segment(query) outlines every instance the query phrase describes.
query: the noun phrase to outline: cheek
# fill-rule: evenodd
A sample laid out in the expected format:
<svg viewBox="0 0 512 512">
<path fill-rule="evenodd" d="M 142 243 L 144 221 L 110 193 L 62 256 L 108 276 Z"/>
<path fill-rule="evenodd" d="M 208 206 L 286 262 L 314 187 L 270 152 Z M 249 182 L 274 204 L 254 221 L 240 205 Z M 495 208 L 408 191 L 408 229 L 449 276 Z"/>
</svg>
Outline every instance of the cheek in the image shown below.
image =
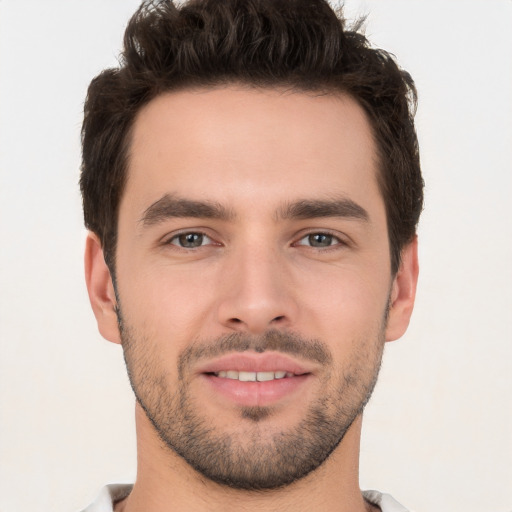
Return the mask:
<svg viewBox="0 0 512 512">
<path fill-rule="evenodd" d="M 145 332 L 150 333 L 158 339 L 164 337 L 172 339 L 175 344 L 180 344 L 182 340 L 189 340 L 198 334 L 198 326 L 207 322 L 212 299 L 215 292 L 215 288 L 209 279 L 199 272 L 188 272 L 176 267 L 165 266 L 143 271 L 128 271 L 124 273 L 132 278 L 121 281 L 123 285 L 119 290 L 123 311 L 133 326 Z"/>
<path fill-rule="evenodd" d="M 300 288 L 297 295 L 302 298 L 304 312 L 314 318 L 317 325 L 322 326 L 343 337 L 352 337 L 376 323 L 380 325 L 384 316 L 389 295 L 390 279 L 383 278 L 385 272 L 357 267 L 343 267 L 335 268 L 331 266 L 308 273 L 302 272 Z"/>
</svg>

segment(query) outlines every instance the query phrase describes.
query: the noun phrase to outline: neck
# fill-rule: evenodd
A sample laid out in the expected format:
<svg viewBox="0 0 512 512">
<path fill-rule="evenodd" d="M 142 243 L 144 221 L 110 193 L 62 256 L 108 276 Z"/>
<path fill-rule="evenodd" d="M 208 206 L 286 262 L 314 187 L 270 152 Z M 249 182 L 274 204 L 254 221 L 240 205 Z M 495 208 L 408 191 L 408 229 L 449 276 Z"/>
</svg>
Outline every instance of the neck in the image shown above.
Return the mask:
<svg viewBox="0 0 512 512">
<path fill-rule="evenodd" d="M 303 479 L 281 489 L 266 491 L 249 491 L 232 489 L 212 482 L 196 472 L 179 456 L 163 444 L 143 411 L 137 403 L 136 410 L 138 460 L 137 478 L 133 490 L 127 499 L 116 506 L 116 512 L 134 512 L 140 510 L 151 512 L 189 511 L 194 512 L 236 512 L 247 510 L 261 512 L 280 510 L 298 512 L 316 510 L 327 512 L 367 512 L 373 509 L 364 500 L 361 494 L 358 481 L 359 459 L 359 447 L 361 428 L 361 416 L 356 419 L 337 448 L 321 466 Z"/>
</svg>

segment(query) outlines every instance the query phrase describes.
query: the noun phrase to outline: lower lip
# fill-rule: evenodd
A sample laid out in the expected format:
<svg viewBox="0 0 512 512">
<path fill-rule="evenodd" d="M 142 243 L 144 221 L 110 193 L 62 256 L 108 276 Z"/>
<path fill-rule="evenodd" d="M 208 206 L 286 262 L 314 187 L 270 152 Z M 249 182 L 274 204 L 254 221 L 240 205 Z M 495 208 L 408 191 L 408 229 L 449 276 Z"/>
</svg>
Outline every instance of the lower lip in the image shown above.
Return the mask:
<svg viewBox="0 0 512 512">
<path fill-rule="evenodd" d="M 277 402 L 298 392 L 310 378 L 312 374 L 307 374 L 261 382 L 245 382 L 234 379 L 222 378 L 216 376 L 212 374 L 203 374 L 203 376 L 214 391 L 222 395 L 231 401 L 239 405 L 249 407 L 270 405 Z"/>
</svg>

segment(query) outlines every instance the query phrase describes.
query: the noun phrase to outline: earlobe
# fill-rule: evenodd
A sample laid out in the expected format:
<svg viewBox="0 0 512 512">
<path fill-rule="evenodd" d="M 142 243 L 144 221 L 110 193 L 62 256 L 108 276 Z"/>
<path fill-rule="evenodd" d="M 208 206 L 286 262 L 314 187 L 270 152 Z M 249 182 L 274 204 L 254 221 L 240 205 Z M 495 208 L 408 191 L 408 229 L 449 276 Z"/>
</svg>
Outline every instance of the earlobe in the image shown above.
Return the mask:
<svg viewBox="0 0 512 512">
<path fill-rule="evenodd" d="M 413 309 L 415 300 L 416 289 L 419 271 L 418 258 L 418 247 L 417 236 L 416 238 L 402 250 L 402 255 L 400 267 L 393 281 L 390 297 L 389 312 L 388 321 L 386 329 L 386 341 L 392 341 L 401 337 L 405 332 L 408 326 Z"/>
<path fill-rule="evenodd" d="M 94 233 L 89 232 L 86 241 L 86 245 L 84 258 L 86 283 L 89 297 L 92 308 L 97 321 L 99 332 L 106 339 L 115 343 L 121 343 L 116 310 L 117 303 L 111 276 L 109 269 L 105 262 L 104 256 L 100 241 Z"/>
</svg>

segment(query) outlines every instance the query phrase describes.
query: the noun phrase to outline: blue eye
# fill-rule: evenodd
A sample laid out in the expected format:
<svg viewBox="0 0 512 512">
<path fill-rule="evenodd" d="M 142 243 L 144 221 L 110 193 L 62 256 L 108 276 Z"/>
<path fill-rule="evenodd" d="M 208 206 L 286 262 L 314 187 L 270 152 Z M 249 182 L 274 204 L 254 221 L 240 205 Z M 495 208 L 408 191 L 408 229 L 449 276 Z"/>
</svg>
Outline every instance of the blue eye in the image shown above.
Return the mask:
<svg viewBox="0 0 512 512">
<path fill-rule="evenodd" d="M 312 233 L 302 238 L 298 243 L 298 245 L 303 245 L 310 246 L 316 248 L 322 248 L 331 247 L 337 245 L 341 243 L 340 239 L 328 233 Z"/>
<path fill-rule="evenodd" d="M 212 243 L 212 240 L 208 236 L 203 233 L 197 232 L 187 232 L 174 236 L 169 242 L 170 244 L 178 246 L 184 248 L 197 248 Z"/>
</svg>

